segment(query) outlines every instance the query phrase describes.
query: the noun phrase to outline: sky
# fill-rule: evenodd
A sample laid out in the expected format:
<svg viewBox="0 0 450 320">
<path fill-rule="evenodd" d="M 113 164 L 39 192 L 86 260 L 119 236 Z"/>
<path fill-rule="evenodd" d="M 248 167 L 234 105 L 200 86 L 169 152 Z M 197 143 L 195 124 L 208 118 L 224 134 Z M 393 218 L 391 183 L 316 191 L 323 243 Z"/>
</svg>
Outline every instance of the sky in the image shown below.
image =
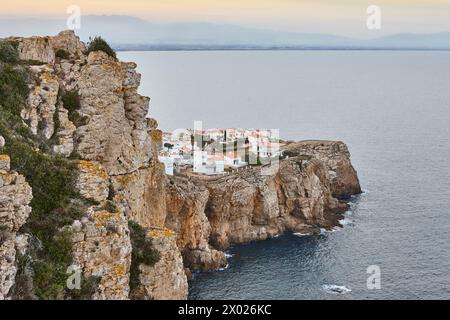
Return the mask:
<svg viewBox="0 0 450 320">
<path fill-rule="evenodd" d="M 0 18 L 26 18 L 30 17 L 49 18 L 60 18 L 66 16 L 66 8 L 71 5 L 78 5 L 83 15 L 94 14 L 99 15 L 130 15 L 156 22 L 203 22 L 226 23 L 283 31 L 314 33 L 324 33 L 363 38 L 368 38 L 397 33 L 429 33 L 445 31 L 450 31 L 450 0 L 128 0 L 124 1 L 116 0 L 14 0 L 0 0 L 1 7 Z M 367 15 L 366 10 L 369 5 L 377 5 L 381 8 L 382 22 L 380 30 L 368 30 L 366 26 Z"/>
</svg>

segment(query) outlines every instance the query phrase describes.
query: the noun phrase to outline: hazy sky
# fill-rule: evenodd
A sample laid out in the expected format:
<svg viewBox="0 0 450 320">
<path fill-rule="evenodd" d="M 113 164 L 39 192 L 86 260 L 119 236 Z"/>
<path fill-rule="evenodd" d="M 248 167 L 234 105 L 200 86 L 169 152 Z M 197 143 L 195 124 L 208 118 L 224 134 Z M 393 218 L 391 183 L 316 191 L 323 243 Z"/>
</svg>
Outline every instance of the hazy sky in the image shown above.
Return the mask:
<svg viewBox="0 0 450 320">
<path fill-rule="evenodd" d="M 230 23 L 248 26 L 264 27 L 269 29 L 300 32 L 329 33 L 351 36 L 368 37 L 402 32 L 425 33 L 429 32 L 450 31 L 450 0 L 125 0 L 38 0 L 0 0 L 2 10 L 0 17 L 64 17 L 68 6 L 74 4 L 80 6 L 83 14 L 116 14 L 137 16 L 152 21 L 199 21 L 221 23 Z M 365 22 L 367 18 L 366 10 L 369 5 L 379 5 L 382 10 L 382 31 L 368 31 Z"/>
</svg>

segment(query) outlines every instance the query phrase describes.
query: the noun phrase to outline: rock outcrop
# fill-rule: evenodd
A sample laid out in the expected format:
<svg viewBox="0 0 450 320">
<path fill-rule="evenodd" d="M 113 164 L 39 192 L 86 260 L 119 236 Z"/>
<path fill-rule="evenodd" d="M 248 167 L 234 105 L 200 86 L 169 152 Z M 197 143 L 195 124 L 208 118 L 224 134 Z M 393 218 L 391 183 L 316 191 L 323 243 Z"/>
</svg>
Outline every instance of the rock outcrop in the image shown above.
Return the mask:
<svg viewBox="0 0 450 320">
<path fill-rule="evenodd" d="M 315 157 L 325 165 L 328 172 L 331 188 L 333 195 L 338 198 L 347 198 L 352 195 L 361 193 L 362 192 L 357 173 L 352 164 L 350 158 L 350 154 L 346 145 L 340 141 L 331 141 L 312 140 L 308 141 L 302 141 L 289 144 L 285 149 L 285 150 L 295 154 L 309 155 Z"/>
<path fill-rule="evenodd" d="M 168 229 L 157 229 L 153 228 L 148 235 L 152 240 L 153 246 L 160 254 L 160 259 L 154 266 L 150 267 L 142 264 L 140 267 L 140 280 L 141 284 L 134 294 L 134 299 L 149 300 L 181 300 L 186 299 L 188 292 L 188 285 L 182 258 L 177 246 L 176 237 L 176 233 Z"/>
<path fill-rule="evenodd" d="M 21 115 L 24 121 L 27 123 L 31 130 L 35 135 L 39 133 L 43 135 L 46 139 L 50 139 L 53 135 L 55 126 L 54 119 L 54 114 L 56 110 L 58 92 L 59 88 L 58 80 L 51 67 L 45 65 L 43 66 L 35 67 L 31 69 L 36 80 L 37 84 L 33 89 L 28 99 L 28 102 L 23 110 Z"/>
<path fill-rule="evenodd" d="M 128 299 L 129 293 L 129 273 L 131 261 L 131 254 L 132 248 L 129 235 L 128 223 L 125 216 L 120 211 L 114 212 L 99 208 L 91 207 L 88 212 L 87 216 L 80 221 L 75 221 L 71 227 L 73 235 L 74 246 L 73 253 L 75 266 L 79 267 L 85 276 L 94 276 L 100 278 L 100 285 L 92 298 L 106 300 L 123 300 Z"/>
<path fill-rule="evenodd" d="M 171 177 L 167 185 L 167 225 L 176 230 L 179 235 L 178 243 L 187 266 L 193 269 L 207 270 L 217 268 L 226 264 L 222 252 L 232 244 L 267 239 L 285 232 L 319 232 L 321 228 L 330 229 L 338 225 L 343 213 L 348 209 L 347 205 L 334 197 L 359 193 L 360 188 L 355 171 L 351 165 L 347 148 L 343 143 L 321 142 L 330 148 L 321 148 L 319 153 L 314 153 L 314 147 L 318 142 L 300 142 L 295 155 L 290 151 L 291 157 L 281 161 L 278 168 L 271 173 L 263 167 L 255 167 L 222 177 L 212 177 L 193 176 L 187 177 L 177 176 Z M 344 184 L 346 188 L 343 192 L 338 191 Z"/>
<path fill-rule="evenodd" d="M 36 36 L 27 38 L 15 37 L 8 38 L 8 40 L 16 41 L 18 44 L 19 57 L 23 60 L 31 60 L 51 64 L 55 63 L 56 57 L 56 52 L 59 50 L 64 50 L 69 53 L 71 58 L 80 58 L 85 50 L 85 46 L 76 36 L 73 31 L 64 31 L 53 37 L 42 37 Z"/>
<path fill-rule="evenodd" d="M 81 67 L 80 78 L 77 80 L 81 106 L 79 112 L 81 116 L 86 117 L 86 124 L 77 128 L 75 135 L 75 151 L 84 159 L 101 163 L 110 175 L 117 175 L 130 173 L 142 167 L 150 160 L 150 147 L 147 129 L 146 120 L 149 99 L 137 95 L 137 87 L 140 78 L 135 71 L 136 64 L 121 63 L 101 51 L 91 53 L 87 59 L 87 64 Z"/>
<path fill-rule="evenodd" d="M 31 92 L 21 113 L 24 123 L 43 141 L 46 148 L 65 157 L 79 157 L 76 187 L 82 197 L 92 202 L 92 206 L 86 211 L 83 218 L 64 228 L 71 232 L 73 240 L 73 261 L 86 277 L 98 277 L 99 284 L 93 299 L 128 299 L 130 294 L 130 268 L 133 250 L 127 221 L 132 220 L 147 229 L 164 228 L 166 216 L 165 179 L 164 168 L 157 160 L 149 133 L 158 129 L 156 121 L 147 119 L 150 99 L 137 94 L 141 76 L 136 71 L 136 63 L 121 62 L 101 51 L 96 51 L 86 54 L 86 47 L 72 31 L 66 31 L 52 37 L 8 38 L 17 43 L 20 59 L 31 61 L 30 73 L 34 83 L 31 87 Z M 154 240 L 154 246 L 162 251 L 160 261 L 154 266 L 140 265 L 143 292 L 142 299 L 176 298 L 187 299 L 187 280 L 180 251 L 176 244 L 177 235 L 165 238 L 160 236 Z M 6 211 L 0 215 L 2 226 L 4 219 L 8 238 L 2 250 L 2 282 L 1 293 L 4 297 L 14 282 L 14 257 L 18 241 L 15 233 L 25 221 L 30 210 L 23 177 L 12 173 L 2 174 L 1 191 L 15 192 L 20 196 L 1 200 Z M 1 159 L 0 170 L 9 171 L 9 163 Z"/>
<path fill-rule="evenodd" d="M 211 232 L 211 225 L 206 214 L 206 207 L 210 194 L 204 185 L 192 183 L 189 179 L 172 177 L 167 184 L 167 212 L 166 225 L 177 232 L 178 238 L 177 243 L 182 252 L 186 266 L 195 270 L 214 270 L 226 265 L 227 261 L 223 252 L 213 249 L 209 243 Z"/>
<path fill-rule="evenodd" d="M 13 285 L 17 270 L 17 258 L 25 253 L 25 249 L 27 245 L 28 235 L 19 233 L 20 227 L 25 223 L 31 211 L 30 203 L 33 197 L 31 188 L 26 181 L 24 177 L 15 172 L 10 172 L 10 160 L 8 156 L 4 155 L 0 155 L 0 300 L 5 299 Z"/>
</svg>

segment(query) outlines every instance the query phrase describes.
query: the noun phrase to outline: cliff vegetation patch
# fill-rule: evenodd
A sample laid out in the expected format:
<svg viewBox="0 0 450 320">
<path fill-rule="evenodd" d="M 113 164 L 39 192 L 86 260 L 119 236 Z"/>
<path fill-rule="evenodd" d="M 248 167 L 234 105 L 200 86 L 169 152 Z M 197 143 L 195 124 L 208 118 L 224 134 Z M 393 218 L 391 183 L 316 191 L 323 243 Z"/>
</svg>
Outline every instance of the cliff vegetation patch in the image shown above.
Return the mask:
<svg viewBox="0 0 450 320">
<path fill-rule="evenodd" d="M 85 279 L 85 287 L 77 292 L 66 290 L 67 268 L 72 262 L 72 243 L 71 234 L 66 231 L 61 231 L 63 227 L 70 224 L 76 219 L 80 219 L 86 212 L 90 204 L 88 200 L 82 198 L 75 189 L 78 171 L 76 162 L 59 155 L 48 153 L 49 147 L 45 147 L 45 143 L 40 136 L 34 136 L 20 117 L 20 113 L 25 103 L 29 93 L 29 84 L 33 83 L 28 67 L 16 59 L 12 49 L 17 50 L 14 45 L 2 42 L 0 46 L 0 135 L 4 137 L 6 143 L 4 147 L 0 148 L 0 153 L 9 155 L 11 159 L 11 169 L 16 171 L 23 175 L 32 188 L 33 199 L 30 204 L 32 212 L 27 222 L 22 228 L 22 232 L 29 233 L 36 242 L 36 252 L 32 253 L 33 258 L 26 267 L 30 267 L 34 271 L 33 287 L 34 295 L 41 299 L 65 299 L 78 298 L 84 294 L 92 291 L 95 284 L 95 279 Z"/>
<path fill-rule="evenodd" d="M 158 251 L 153 248 L 152 239 L 147 236 L 147 230 L 137 223 L 130 220 L 128 223 L 130 231 L 130 235 L 132 247 L 132 254 L 130 272 L 130 290 L 132 291 L 138 288 L 140 281 L 139 277 L 140 273 L 139 266 L 143 264 L 150 266 L 152 266 L 157 263 L 160 259 L 160 255 Z"/>
<path fill-rule="evenodd" d="M 70 121 L 77 127 L 83 126 L 83 125 L 87 124 L 88 120 L 87 116 L 83 116 L 78 112 L 81 106 L 79 94 L 77 90 L 69 91 L 60 93 L 60 97 L 63 104 L 64 108 L 68 110 L 68 116 Z"/>
<path fill-rule="evenodd" d="M 0 62 L 7 63 L 15 63 L 19 62 L 19 57 L 17 49 L 17 43 L 13 41 L 0 40 Z"/>
<path fill-rule="evenodd" d="M 98 36 L 97 36 L 88 43 L 88 47 L 85 55 L 89 55 L 89 53 L 97 51 L 102 51 L 104 52 L 115 59 L 117 59 L 115 51 L 114 51 L 104 39 Z"/>
<path fill-rule="evenodd" d="M 55 57 L 57 58 L 64 59 L 69 59 L 70 57 L 70 53 L 63 49 L 58 49 L 55 53 Z"/>
</svg>

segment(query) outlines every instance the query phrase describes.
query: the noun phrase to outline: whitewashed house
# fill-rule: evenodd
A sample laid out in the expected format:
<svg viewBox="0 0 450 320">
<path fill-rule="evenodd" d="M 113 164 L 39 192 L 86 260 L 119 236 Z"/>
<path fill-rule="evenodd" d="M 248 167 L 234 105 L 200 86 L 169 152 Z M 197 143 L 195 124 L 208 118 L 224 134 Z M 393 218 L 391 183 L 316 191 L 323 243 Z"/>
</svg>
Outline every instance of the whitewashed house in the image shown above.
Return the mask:
<svg viewBox="0 0 450 320">
<path fill-rule="evenodd" d="M 225 154 L 224 159 L 224 164 L 228 166 L 235 167 L 239 167 L 247 165 L 247 163 L 243 161 L 242 160 L 238 153 L 234 152 L 230 152 L 230 153 Z"/>
</svg>

